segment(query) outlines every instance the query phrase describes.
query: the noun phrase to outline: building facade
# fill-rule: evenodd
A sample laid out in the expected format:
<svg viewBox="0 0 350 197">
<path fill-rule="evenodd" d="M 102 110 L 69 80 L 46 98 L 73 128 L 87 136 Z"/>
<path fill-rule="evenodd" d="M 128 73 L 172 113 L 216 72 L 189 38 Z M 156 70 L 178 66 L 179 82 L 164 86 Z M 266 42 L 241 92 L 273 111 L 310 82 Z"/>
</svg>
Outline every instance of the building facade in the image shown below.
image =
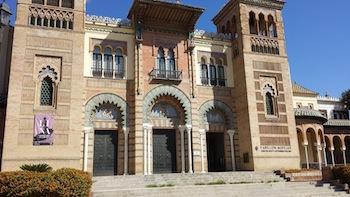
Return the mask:
<svg viewBox="0 0 350 197">
<path fill-rule="evenodd" d="M 107 175 L 167 173 L 196 173 L 218 171 L 290 169 L 300 168 L 300 155 L 293 100 L 293 92 L 284 35 L 282 12 L 284 2 L 276 0 L 233 0 L 228 2 L 213 19 L 217 32 L 211 33 L 193 28 L 204 9 L 172 2 L 149 0 L 134 0 L 127 20 L 85 15 L 85 1 L 71 0 L 18 0 L 17 13 L 11 69 L 2 166 L 2 170 L 16 170 L 21 165 L 27 163 L 47 163 L 55 168 L 72 167 L 91 172 L 96 176 Z"/>
</svg>

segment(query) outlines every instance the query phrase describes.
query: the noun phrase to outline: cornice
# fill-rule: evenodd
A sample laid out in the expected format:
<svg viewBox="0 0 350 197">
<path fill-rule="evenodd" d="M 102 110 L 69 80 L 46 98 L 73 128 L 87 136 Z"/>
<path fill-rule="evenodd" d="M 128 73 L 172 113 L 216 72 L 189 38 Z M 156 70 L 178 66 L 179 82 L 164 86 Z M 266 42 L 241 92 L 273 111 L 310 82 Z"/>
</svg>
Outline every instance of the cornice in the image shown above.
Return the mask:
<svg viewBox="0 0 350 197">
<path fill-rule="evenodd" d="M 274 9 L 282 10 L 284 6 L 285 2 L 286 1 L 280 0 L 239 0 L 240 3 L 243 3 L 256 6 L 264 7 Z"/>
</svg>

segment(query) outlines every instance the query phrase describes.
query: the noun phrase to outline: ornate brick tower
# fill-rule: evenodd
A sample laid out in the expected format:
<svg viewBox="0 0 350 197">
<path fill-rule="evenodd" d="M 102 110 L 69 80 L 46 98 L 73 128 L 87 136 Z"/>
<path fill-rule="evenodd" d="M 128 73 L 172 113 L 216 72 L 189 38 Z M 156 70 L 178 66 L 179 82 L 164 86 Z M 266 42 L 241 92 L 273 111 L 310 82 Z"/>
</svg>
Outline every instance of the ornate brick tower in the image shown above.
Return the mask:
<svg viewBox="0 0 350 197">
<path fill-rule="evenodd" d="M 219 33 L 231 33 L 234 37 L 232 42 L 233 48 L 233 68 L 235 99 L 237 114 L 238 129 L 239 159 L 238 164 L 242 170 L 264 170 L 282 168 L 299 168 L 299 155 L 294 115 L 292 103 L 292 87 L 287 53 L 285 47 L 285 39 L 282 15 L 282 10 L 284 5 L 284 1 L 274 0 L 264 0 L 260 1 L 250 0 L 231 0 L 227 4 L 213 19 Z"/>
<path fill-rule="evenodd" d="M 82 127 L 82 94 L 84 62 L 83 54 L 84 34 L 85 1 L 81 0 L 18 0 L 17 9 L 17 17 L 14 36 L 14 43 L 11 68 L 4 144 L 2 170 L 17 170 L 22 163 L 38 163 L 44 161 L 54 167 L 70 166 L 76 168 L 82 168 L 81 141 L 83 136 Z M 76 80 L 73 84 L 72 79 Z"/>
</svg>

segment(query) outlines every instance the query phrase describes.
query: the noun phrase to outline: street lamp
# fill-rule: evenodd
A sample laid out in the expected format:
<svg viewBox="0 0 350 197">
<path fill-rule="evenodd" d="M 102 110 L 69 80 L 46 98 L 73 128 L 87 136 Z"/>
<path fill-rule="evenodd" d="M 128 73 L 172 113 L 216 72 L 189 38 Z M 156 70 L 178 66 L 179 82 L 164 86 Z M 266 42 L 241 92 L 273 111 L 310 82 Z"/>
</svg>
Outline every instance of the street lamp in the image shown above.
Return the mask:
<svg viewBox="0 0 350 197">
<path fill-rule="evenodd" d="M 10 17 L 12 14 L 9 6 L 7 5 L 9 4 L 6 4 L 5 0 L 3 0 L 3 1 L 0 5 L 0 21 L 1 25 L 7 25 L 5 26 L 9 25 L 10 21 Z"/>
</svg>

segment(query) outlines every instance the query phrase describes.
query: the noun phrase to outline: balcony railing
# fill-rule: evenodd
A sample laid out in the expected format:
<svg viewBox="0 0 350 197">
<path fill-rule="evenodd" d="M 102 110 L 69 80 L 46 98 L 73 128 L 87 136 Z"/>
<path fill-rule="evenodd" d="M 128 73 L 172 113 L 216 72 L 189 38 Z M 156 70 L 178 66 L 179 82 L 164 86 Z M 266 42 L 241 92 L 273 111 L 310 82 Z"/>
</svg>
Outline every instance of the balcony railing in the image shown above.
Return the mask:
<svg viewBox="0 0 350 197">
<path fill-rule="evenodd" d="M 153 69 L 150 74 L 151 80 L 166 80 L 177 81 L 181 81 L 182 79 L 182 71 L 174 70 L 169 70 Z"/>
<path fill-rule="evenodd" d="M 216 86 L 225 87 L 227 83 L 226 84 L 226 79 L 212 78 L 208 78 L 202 77 L 201 80 L 202 85 L 209 86 Z"/>
<path fill-rule="evenodd" d="M 93 67 L 91 69 L 93 78 L 94 77 L 102 78 L 117 79 L 123 79 L 125 74 L 124 70 L 109 69 L 105 69 Z"/>
</svg>

